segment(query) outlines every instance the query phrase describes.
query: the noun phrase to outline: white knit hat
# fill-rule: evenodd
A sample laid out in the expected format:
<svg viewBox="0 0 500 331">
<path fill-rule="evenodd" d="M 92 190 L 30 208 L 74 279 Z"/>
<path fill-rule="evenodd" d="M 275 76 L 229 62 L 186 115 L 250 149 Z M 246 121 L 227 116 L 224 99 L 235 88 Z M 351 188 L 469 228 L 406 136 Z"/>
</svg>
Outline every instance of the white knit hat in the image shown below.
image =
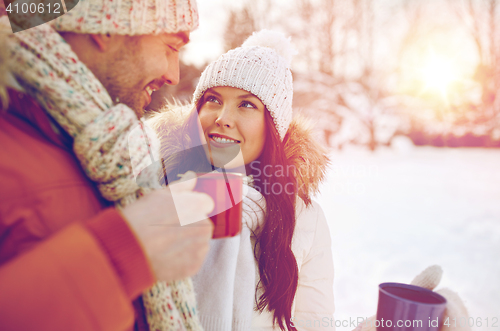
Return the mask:
<svg viewBox="0 0 500 331">
<path fill-rule="evenodd" d="M 70 31 L 79 33 L 100 34 L 141 35 L 147 34 L 174 33 L 181 31 L 193 32 L 198 26 L 198 14 L 196 0 L 80 0 L 78 4 L 68 12 L 53 21 L 54 28 L 59 31 Z"/>
<path fill-rule="evenodd" d="M 293 82 L 290 67 L 291 58 L 295 52 L 290 42 L 290 38 L 286 38 L 284 34 L 275 31 L 261 30 L 248 38 L 241 47 L 229 51 L 207 66 L 201 76 L 194 94 L 194 103 L 198 102 L 206 90 L 213 87 L 228 86 L 243 89 L 257 96 L 270 112 L 281 140 L 283 140 L 292 119 Z"/>
</svg>

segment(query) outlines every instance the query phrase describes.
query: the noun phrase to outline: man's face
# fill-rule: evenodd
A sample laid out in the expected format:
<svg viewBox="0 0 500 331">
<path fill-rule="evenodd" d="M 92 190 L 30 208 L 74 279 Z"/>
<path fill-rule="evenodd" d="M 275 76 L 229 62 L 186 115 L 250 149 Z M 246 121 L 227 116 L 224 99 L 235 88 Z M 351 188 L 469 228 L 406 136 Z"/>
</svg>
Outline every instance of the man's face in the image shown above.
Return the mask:
<svg viewBox="0 0 500 331">
<path fill-rule="evenodd" d="M 134 110 L 140 118 L 144 113 L 144 109 L 151 101 L 151 93 L 165 84 L 176 85 L 179 81 L 179 50 L 189 41 L 189 33 L 181 32 L 175 34 L 168 34 L 133 36 L 127 36 L 120 38 L 110 50 L 106 57 L 106 64 L 101 66 L 99 78 L 115 103 L 124 103 Z"/>
</svg>

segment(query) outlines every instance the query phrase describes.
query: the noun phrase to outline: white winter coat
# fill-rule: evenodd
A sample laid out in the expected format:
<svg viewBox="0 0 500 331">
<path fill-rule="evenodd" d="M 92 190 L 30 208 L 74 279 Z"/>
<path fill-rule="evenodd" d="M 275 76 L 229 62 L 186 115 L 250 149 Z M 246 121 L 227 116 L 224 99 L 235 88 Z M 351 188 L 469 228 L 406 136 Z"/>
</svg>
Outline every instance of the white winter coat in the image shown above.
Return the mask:
<svg viewBox="0 0 500 331">
<path fill-rule="evenodd" d="M 265 207 L 260 193 L 248 187 L 250 199 L 244 199 L 243 227 L 241 235 L 233 238 L 212 240 L 211 247 L 206 260 L 198 274 L 193 277 L 193 281 L 197 298 L 199 316 L 205 331 L 266 330 L 273 330 L 272 314 L 267 310 L 262 313 L 255 312 L 255 290 L 259 279 L 258 266 L 253 254 L 254 238 L 252 234 L 262 222 L 263 213 L 253 201 L 260 201 L 260 206 Z M 299 270 L 297 290 L 292 310 L 293 319 L 287 323 L 293 323 L 298 330 L 334 330 L 333 314 L 334 310 L 333 291 L 333 265 L 330 234 L 326 219 L 320 206 L 315 201 L 308 207 L 298 198 L 296 210 L 297 219 L 292 244 L 292 251 L 295 256 Z"/>
<path fill-rule="evenodd" d="M 292 243 L 292 251 L 296 259 L 299 271 L 298 285 L 292 312 L 292 323 L 299 330 L 334 330 L 335 323 L 333 319 L 334 307 L 333 284 L 333 263 L 330 231 L 324 214 L 320 205 L 314 201 L 307 209 L 301 198 L 297 201 L 297 220 Z M 272 330 L 272 314 L 267 310 L 262 313 L 254 312 L 251 330 Z"/>
</svg>

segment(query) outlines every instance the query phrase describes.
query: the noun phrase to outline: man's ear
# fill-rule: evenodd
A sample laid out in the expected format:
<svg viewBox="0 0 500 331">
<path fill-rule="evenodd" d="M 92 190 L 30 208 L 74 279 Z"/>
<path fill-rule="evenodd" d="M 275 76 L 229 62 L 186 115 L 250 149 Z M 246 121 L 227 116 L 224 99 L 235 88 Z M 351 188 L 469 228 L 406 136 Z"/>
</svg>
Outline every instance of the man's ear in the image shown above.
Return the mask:
<svg viewBox="0 0 500 331">
<path fill-rule="evenodd" d="M 108 34 L 90 34 L 90 36 L 92 40 L 96 45 L 99 49 L 99 50 L 103 52 L 109 49 L 112 37 Z"/>
</svg>

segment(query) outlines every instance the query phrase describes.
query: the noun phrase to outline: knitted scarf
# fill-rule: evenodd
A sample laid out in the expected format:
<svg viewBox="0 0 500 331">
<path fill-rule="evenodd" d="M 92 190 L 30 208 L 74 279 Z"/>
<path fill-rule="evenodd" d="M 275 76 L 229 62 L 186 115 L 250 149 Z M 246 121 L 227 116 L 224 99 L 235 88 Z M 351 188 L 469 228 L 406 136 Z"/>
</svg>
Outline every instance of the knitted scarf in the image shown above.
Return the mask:
<svg viewBox="0 0 500 331">
<path fill-rule="evenodd" d="M 157 187 L 157 172 L 152 165 L 154 159 L 158 159 L 158 154 L 150 142 L 157 138 L 146 130 L 132 109 L 123 104 L 114 105 L 107 91 L 91 72 L 79 59 L 62 37 L 48 24 L 14 34 L 2 32 L 11 32 L 5 16 L 0 19 L 0 44 L 8 49 L 9 67 L 10 73 L 30 96 L 34 97 L 37 101 L 63 129 L 74 138 L 73 149 L 87 176 L 95 182 L 103 197 L 115 203 L 117 207 L 125 206 Z M 167 283 L 160 281 L 142 295 L 150 330 L 202 330 L 196 311 L 196 303 L 191 278 Z M 141 181 L 149 177 L 149 188 L 139 187 L 135 179 L 134 172 L 138 169 L 145 169 L 141 174 Z"/>
</svg>

